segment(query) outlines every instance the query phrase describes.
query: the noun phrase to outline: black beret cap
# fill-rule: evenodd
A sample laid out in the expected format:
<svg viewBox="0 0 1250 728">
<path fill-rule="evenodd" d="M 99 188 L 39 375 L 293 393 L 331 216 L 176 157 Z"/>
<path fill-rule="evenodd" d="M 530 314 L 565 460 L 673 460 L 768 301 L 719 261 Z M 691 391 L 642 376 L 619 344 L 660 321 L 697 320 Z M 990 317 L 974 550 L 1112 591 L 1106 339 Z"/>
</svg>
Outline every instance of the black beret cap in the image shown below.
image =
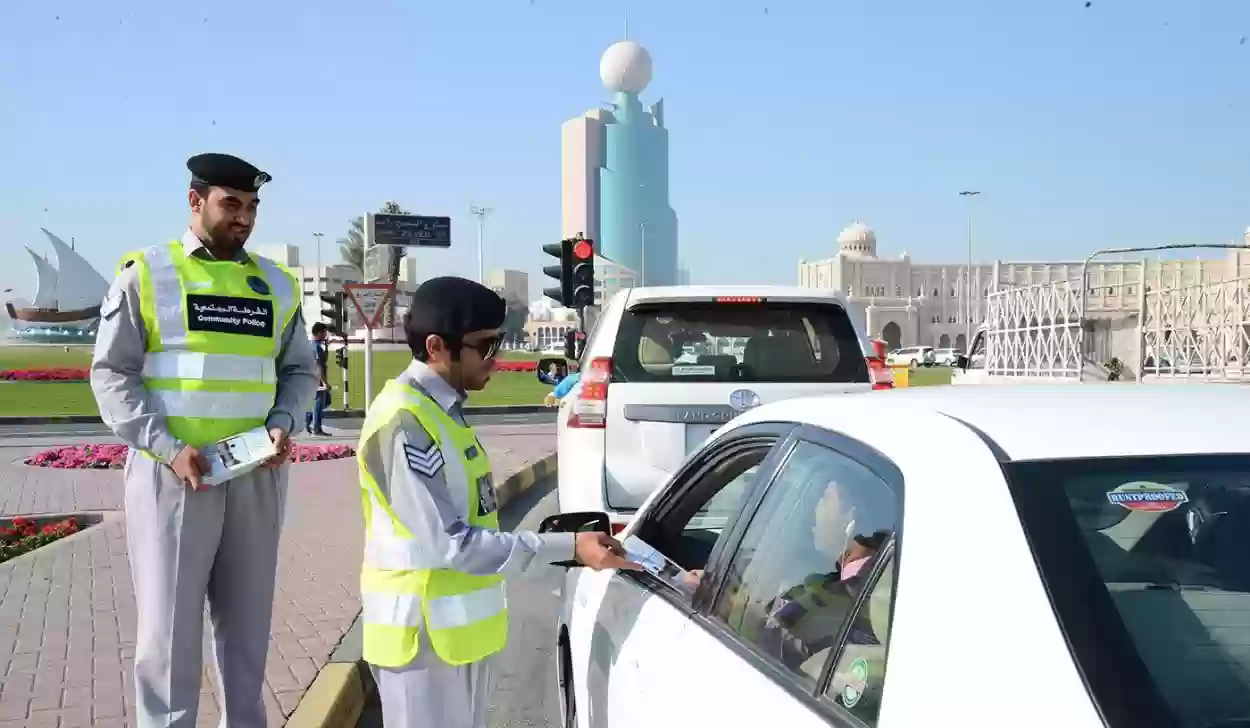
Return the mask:
<svg viewBox="0 0 1250 728">
<path fill-rule="evenodd" d="M 256 192 L 266 183 L 272 180 L 272 176 L 249 163 L 231 155 L 216 153 L 206 153 L 191 157 L 187 162 L 187 167 L 192 175 L 192 182 L 212 186 L 226 187 L 244 192 Z"/>
<path fill-rule="evenodd" d="M 411 336 L 420 337 L 436 334 L 451 336 L 460 336 L 477 331 L 500 328 L 506 319 L 506 304 L 502 297 L 483 285 L 464 278 L 448 276 L 433 278 L 424 282 L 414 291 L 404 320 L 405 330 Z"/>
</svg>

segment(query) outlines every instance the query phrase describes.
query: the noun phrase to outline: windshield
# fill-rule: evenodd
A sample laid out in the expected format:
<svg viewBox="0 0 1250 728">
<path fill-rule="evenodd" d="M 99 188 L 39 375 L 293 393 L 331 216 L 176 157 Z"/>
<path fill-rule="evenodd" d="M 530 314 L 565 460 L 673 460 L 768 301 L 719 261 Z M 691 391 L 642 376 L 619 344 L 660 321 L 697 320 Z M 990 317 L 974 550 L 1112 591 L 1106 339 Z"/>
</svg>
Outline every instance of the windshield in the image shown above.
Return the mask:
<svg viewBox="0 0 1250 728">
<path fill-rule="evenodd" d="M 747 304 L 721 304 L 694 302 L 664 303 L 625 311 L 613 356 L 613 381 L 630 382 L 868 382 L 868 373 L 862 347 L 847 313 L 837 304 L 766 302 Z"/>
<path fill-rule="evenodd" d="M 1250 726 L 1250 455 L 1024 463 L 1007 466 L 1017 503 L 1060 621 L 1093 694 L 1112 726 L 1163 725 L 1153 705 L 1175 718 L 1171 724 L 1185 728 Z"/>
</svg>

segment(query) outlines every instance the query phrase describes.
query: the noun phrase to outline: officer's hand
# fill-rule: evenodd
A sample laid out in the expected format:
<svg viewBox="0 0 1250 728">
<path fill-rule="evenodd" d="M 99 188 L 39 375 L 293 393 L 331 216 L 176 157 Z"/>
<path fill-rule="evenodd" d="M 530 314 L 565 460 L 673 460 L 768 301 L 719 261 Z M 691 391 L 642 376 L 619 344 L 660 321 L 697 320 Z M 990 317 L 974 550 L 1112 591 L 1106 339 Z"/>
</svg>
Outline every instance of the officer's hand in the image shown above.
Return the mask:
<svg viewBox="0 0 1250 728">
<path fill-rule="evenodd" d="M 597 571 L 609 569 L 641 570 L 641 566 L 636 563 L 624 558 L 625 551 L 617 540 L 601 532 L 585 532 L 576 534 L 575 547 L 575 559 L 582 565 Z"/>
<path fill-rule="evenodd" d="M 269 434 L 277 450 L 276 454 L 264 461 L 262 467 L 270 468 L 278 466 L 284 463 L 289 459 L 290 441 L 288 434 L 283 428 L 275 427 L 269 429 Z"/>
<path fill-rule="evenodd" d="M 201 476 L 209 471 L 209 467 L 205 458 L 195 447 L 185 446 L 177 454 L 171 463 L 171 468 L 184 484 L 189 486 L 194 490 L 198 490 L 202 485 Z"/>
</svg>

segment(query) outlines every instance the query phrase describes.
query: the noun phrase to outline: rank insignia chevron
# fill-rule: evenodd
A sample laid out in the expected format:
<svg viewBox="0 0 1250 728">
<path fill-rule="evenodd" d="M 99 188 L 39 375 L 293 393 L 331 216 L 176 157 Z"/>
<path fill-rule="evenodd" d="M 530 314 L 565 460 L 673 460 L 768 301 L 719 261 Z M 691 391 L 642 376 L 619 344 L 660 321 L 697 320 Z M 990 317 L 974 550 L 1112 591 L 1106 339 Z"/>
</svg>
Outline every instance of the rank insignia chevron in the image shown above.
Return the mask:
<svg viewBox="0 0 1250 728">
<path fill-rule="evenodd" d="M 414 472 L 427 478 L 435 476 L 444 466 L 444 459 L 440 449 L 436 443 L 431 442 L 425 450 L 407 444 L 403 446 L 409 468 Z"/>
</svg>

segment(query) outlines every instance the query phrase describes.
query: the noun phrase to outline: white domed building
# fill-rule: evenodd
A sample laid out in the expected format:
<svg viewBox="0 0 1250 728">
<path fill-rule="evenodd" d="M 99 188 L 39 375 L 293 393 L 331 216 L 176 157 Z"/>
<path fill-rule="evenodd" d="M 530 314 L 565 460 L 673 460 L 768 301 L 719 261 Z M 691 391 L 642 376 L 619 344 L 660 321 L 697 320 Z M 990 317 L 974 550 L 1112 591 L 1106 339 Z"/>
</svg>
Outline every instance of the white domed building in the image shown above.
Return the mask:
<svg viewBox="0 0 1250 728">
<path fill-rule="evenodd" d="M 798 262 L 798 284 L 803 287 L 840 289 L 869 336 L 886 341 L 891 349 L 912 346 L 952 347 L 966 352 L 968 337 L 984 321 L 986 298 L 996 280 L 1002 285 L 1031 285 L 1079 278 L 1083 261 L 1013 262 L 934 264 L 914 263 L 907 252 L 888 258 L 879 257 L 877 236 L 871 228 L 856 219 L 836 237 L 837 251 L 831 259 Z M 1135 315 L 1142 264 L 1140 260 L 1093 262 L 1089 268 L 1092 284 L 1087 304 L 1092 315 L 1112 319 Z M 1157 274 L 1156 265 L 1169 276 L 1176 272 L 1184 282 L 1222 280 L 1250 274 L 1250 251 L 1230 251 L 1226 259 L 1150 261 L 1147 281 Z M 1250 228 L 1244 238 L 1250 247 Z"/>
</svg>

